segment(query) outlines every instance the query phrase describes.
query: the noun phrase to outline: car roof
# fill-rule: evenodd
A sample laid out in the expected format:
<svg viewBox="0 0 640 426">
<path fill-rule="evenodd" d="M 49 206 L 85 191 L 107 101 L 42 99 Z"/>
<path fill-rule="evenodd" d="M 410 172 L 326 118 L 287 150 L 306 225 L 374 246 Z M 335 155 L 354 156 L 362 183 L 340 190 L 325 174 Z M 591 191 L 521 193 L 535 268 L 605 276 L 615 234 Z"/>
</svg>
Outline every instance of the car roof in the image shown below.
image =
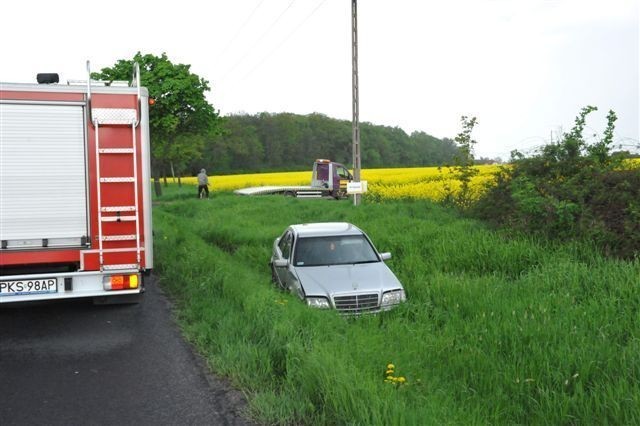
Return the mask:
<svg viewBox="0 0 640 426">
<path fill-rule="evenodd" d="M 290 227 L 298 237 L 304 238 L 308 237 L 335 236 L 346 235 L 360 235 L 364 232 L 354 225 L 346 222 L 325 222 L 323 223 L 308 223 L 291 225 Z"/>
</svg>

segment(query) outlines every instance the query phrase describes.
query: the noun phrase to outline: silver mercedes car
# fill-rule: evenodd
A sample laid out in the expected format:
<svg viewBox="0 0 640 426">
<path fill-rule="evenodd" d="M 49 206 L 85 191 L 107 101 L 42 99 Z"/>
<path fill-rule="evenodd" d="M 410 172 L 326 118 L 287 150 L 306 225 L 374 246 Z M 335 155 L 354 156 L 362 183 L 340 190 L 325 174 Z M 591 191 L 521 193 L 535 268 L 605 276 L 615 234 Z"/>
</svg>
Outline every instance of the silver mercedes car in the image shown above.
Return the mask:
<svg viewBox="0 0 640 426">
<path fill-rule="evenodd" d="M 402 284 L 384 262 L 392 257 L 390 253 L 379 253 L 364 232 L 352 224 L 341 222 L 313 223 L 291 225 L 274 242 L 270 263 L 273 281 L 283 289 L 288 290 L 297 295 L 310 306 L 320 308 L 334 308 L 344 314 L 357 314 L 387 310 L 405 301 L 406 297 Z"/>
</svg>

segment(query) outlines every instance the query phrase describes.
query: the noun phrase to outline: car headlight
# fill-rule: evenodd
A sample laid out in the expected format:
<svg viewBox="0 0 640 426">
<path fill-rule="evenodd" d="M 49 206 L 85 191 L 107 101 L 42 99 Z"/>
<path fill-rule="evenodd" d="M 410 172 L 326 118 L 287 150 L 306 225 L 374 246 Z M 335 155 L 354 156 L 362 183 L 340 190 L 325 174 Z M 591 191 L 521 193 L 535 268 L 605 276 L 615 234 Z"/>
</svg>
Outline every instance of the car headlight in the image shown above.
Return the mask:
<svg viewBox="0 0 640 426">
<path fill-rule="evenodd" d="M 381 305 L 383 306 L 394 305 L 406 301 L 406 298 L 404 290 L 397 290 L 393 291 L 387 292 L 383 294 L 382 299 Z"/>
<path fill-rule="evenodd" d="M 330 306 L 328 300 L 324 297 L 307 297 L 306 300 L 307 305 L 313 307 L 321 309 L 326 309 L 330 308 Z"/>
</svg>

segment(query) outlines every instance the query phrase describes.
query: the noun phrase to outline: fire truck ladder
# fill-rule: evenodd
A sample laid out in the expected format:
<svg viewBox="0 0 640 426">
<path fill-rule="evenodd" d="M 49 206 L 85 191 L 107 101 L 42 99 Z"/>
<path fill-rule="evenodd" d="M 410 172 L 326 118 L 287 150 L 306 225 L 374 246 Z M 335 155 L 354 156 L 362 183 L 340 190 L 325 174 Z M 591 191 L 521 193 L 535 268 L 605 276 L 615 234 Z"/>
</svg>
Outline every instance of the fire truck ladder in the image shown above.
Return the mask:
<svg viewBox="0 0 640 426">
<path fill-rule="evenodd" d="M 88 87 L 88 107 L 89 117 L 95 129 L 95 140 L 96 148 L 95 153 L 97 184 L 98 225 L 99 259 L 101 270 L 139 269 L 141 262 L 141 247 L 138 192 L 138 168 L 137 135 L 136 129 L 139 123 L 138 109 L 117 108 L 91 108 L 91 79 L 89 78 L 87 83 Z M 102 201 L 102 185 L 110 185 L 116 183 L 130 183 L 134 190 L 134 206 L 103 206 Z M 104 155 L 130 155 L 133 163 L 133 176 L 115 177 L 101 177 L 100 158 Z M 104 257 L 105 250 L 102 244 L 107 241 L 135 241 L 135 247 L 130 249 L 118 249 L 114 251 L 136 251 L 136 264 L 104 264 Z M 103 148 L 100 144 L 100 127 L 107 126 L 130 126 L 132 134 L 132 147 L 120 148 Z M 107 222 L 135 222 L 135 234 L 105 235 L 102 225 Z M 140 92 L 139 69 L 135 63 L 134 81 L 138 84 L 138 108 L 140 104 Z M 117 216 L 103 215 L 103 213 L 113 213 Z M 87 60 L 87 69 L 90 77 L 89 63 Z"/>
</svg>

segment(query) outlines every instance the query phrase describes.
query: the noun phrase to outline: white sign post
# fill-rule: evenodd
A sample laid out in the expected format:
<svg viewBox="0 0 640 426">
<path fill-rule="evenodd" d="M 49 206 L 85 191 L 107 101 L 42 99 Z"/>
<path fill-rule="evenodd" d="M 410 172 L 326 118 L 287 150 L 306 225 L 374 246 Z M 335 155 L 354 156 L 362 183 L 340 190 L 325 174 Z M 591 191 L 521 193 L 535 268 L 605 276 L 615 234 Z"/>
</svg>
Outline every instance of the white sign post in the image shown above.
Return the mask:
<svg viewBox="0 0 640 426">
<path fill-rule="evenodd" d="M 353 182 L 353 181 L 347 183 L 347 194 L 362 194 L 366 192 L 367 192 L 367 181 Z"/>
</svg>

